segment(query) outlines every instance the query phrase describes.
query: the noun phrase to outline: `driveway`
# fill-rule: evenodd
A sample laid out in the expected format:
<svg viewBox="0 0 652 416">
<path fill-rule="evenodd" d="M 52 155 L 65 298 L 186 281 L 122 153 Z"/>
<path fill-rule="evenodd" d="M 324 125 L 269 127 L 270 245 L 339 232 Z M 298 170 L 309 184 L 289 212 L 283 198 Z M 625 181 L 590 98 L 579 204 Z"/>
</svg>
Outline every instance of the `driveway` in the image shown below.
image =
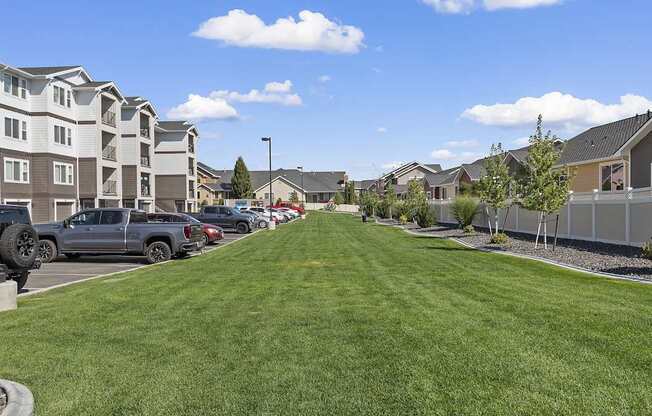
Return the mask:
<svg viewBox="0 0 652 416">
<path fill-rule="evenodd" d="M 82 258 L 71 260 L 61 256 L 57 261 L 43 265 L 40 270 L 34 271 L 30 276 L 26 285 L 21 294 L 33 293 L 44 289 L 63 284 L 70 283 L 87 279 L 101 275 L 132 270 L 146 265 L 147 263 L 144 257 L 140 256 L 82 256 Z M 226 232 L 224 240 L 222 240 L 216 245 L 207 247 L 206 252 L 211 251 L 229 242 L 235 241 L 243 237 L 243 235 Z"/>
</svg>

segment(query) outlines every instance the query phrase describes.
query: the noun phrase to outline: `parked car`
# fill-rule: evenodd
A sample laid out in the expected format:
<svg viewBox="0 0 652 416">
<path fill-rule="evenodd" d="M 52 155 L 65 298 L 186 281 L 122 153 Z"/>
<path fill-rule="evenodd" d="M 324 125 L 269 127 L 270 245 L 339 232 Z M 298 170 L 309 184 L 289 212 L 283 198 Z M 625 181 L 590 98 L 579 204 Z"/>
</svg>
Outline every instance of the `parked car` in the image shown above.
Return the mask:
<svg viewBox="0 0 652 416">
<path fill-rule="evenodd" d="M 281 216 L 282 220 L 282 222 L 288 222 L 293 219 L 291 215 L 290 214 L 279 210 L 275 208 L 271 208 L 270 210 L 275 213 L 276 213 Z"/>
<path fill-rule="evenodd" d="M 202 223 L 213 224 L 219 226 L 226 230 L 234 230 L 240 234 L 250 233 L 255 228 L 254 219 L 251 215 L 242 214 L 237 210 L 233 208 L 224 206 L 203 206 L 199 213 L 187 213 Z"/>
<path fill-rule="evenodd" d="M 252 215 L 254 218 L 254 224 L 255 224 L 257 228 L 268 228 L 270 220 L 269 217 L 265 217 L 260 213 L 251 210 L 245 209 L 239 209 L 240 213 L 245 214 Z"/>
<path fill-rule="evenodd" d="M 61 253 L 70 258 L 76 258 L 83 254 L 122 254 L 145 255 L 150 264 L 169 260 L 173 257 L 182 257 L 200 248 L 203 234 L 201 224 L 188 222 L 180 223 L 149 223 L 145 211 L 123 208 L 102 208 L 84 210 L 61 222 L 35 225 L 40 239 L 40 247 L 39 254 L 42 262 L 51 262 Z"/>
<path fill-rule="evenodd" d="M 282 207 L 280 208 L 276 208 L 277 210 L 288 214 L 292 216 L 292 218 L 296 218 L 300 217 L 300 216 L 299 212 L 286 207 Z"/>
<path fill-rule="evenodd" d="M 196 223 L 201 225 L 203 233 L 202 242 L 204 246 L 215 243 L 217 241 L 224 239 L 224 232 L 221 227 L 211 224 L 201 223 L 196 219 L 187 214 L 181 213 L 152 213 L 147 215 L 149 222 L 176 223 Z"/>
<path fill-rule="evenodd" d="M 12 205 L 0 205 L 0 284 L 8 279 L 16 281 L 18 290 L 24 287 L 28 279 L 30 271 L 39 268 L 41 263 L 38 257 L 38 234 L 31 224 L 31 219 L 27 207 Z"/>
<path fill-rule="evenodd" d="M 247 207 L 246 209 L 257 213 L 261 216 L 267 219 L 271 218 L 270 217 L 270 213 L 269 209 L 264 208 L 260 207 Z M 281 222 L 283 218 L 280 214 L 273 212 L 271 217 L 275 222 L 277 224 Z"/>
<path fill-rule="evenodd" d="M 303 215 L 305 213 L 305 209 L 301 206 L 298 204 L 290 202 L 281 202 L 280 204 L 276 204 L 271 207 L 276 209 L 281 208 L 288 208 L 293 210 L 299 213 L 299 215 Z"/>
</svg>

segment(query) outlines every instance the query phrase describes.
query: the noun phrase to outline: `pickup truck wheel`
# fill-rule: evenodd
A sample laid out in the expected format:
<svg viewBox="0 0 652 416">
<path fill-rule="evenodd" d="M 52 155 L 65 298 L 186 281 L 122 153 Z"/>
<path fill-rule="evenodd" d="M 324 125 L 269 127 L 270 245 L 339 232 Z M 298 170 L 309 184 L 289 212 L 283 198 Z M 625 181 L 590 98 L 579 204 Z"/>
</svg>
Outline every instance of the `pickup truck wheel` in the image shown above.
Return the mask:
<svg viewBox="0 0 652 416">
<path fill-rule="evenodd" d="M 147 247 L 145 255 L 146 255 L 148 263 L 152 264 L 167 261 L 171 259 L 172 255 L 170 247 L 164 242 L 160 241 L 157 241 L 152 243 Z"/>
<path fill-rule="evenodd" d="M 29 272 L 25 271 L 14 277 L 15 282 L 16 280 L 17 286 L 17 291 L 20 292 L 24 287 L 25 286 L 29 276 Z"/>
<path fill-rule="evenodd" d="M 244 223 L 245 222 L 241 222 L 236 225 L 236 230 L 238 234 L 245 234 L 249 232 L 249 228 L 248 224 Z"/>
<path fill-rule="evenodd" d="M 5 229 L 0 238 L 0 256 L 5 264 L 12 268 L 24 269 L 32 266 L 37 257 L 39 244 L 38 236 L 34 228 L 26 224 L 13 224 Z"/>
<path fill-rule="evenodd" d="M 53 261 L 58 256 L 58 252 L 56 244 L 50 240 L 39 240 L 39 251 L 38 255 L 42 263 L 48 263 Z"/>
</svg>

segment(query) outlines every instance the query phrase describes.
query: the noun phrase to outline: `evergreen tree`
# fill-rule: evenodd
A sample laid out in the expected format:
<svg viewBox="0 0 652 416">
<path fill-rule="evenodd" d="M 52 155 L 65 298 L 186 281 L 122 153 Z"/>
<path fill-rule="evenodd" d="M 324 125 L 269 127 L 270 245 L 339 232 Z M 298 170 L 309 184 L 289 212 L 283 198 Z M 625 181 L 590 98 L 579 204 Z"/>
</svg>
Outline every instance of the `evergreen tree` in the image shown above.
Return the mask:
<svg viewBox="0 0 652 416">
<path fill-rule="evenodd" d="M 250 198 L 253 192 L 251 181 L 250 174 L 248 170 L 242 157 L 239 157 L 236 162 L 234 169 L 234 173 L 231 181 L 232 191 L 235 199 L 245 199 Z"/>
<path fill-rule="evenodd" d="M 497 235 L 499 231 L 498 221 L 499 211 L 507 206 L 507 201 L 512 182 L 512 178 L 509 173 L 509 169 L 505 161 L 505 157 L 504 152 L 500 143 L 497 145 L 492 145 L 490 155 L 484 162 L 486 173 L 480 180 L 478 184 L 478 189 L 481 201 L 485 203 L 487 206 L 492 208 L 495 214 L 495 234 Z M 491 233 L 491 221 L 489 218 L 489 229 Z"/>
<path fill-rule="evenodd" d="M 292 191 L 289 197 L 291 203 L 296 204 L 300 201 L 299 200 L 298 195 L 296 191 Z"/>
<path fill-rule="evenodd" d="M 544 247 L 547 248 L 547 216 L 556 212 L 567 203 L 569 191 L 569 180 L 561 171 L 553 168 L 559 158 L 560 154 L 555 145 L 557 137 L 548 132 L 544 135 L 542 125 L 542 118 L 540 114 L 535 134 L 530 137 L 530 147 L 526 169 L 527 174 L 522 185 L 522 206 L 529 210 L 540 212 L 535 248 L 538 244 L 540 232 L 543 223 Z"/>
<path fill-rule="evenodd" d="M 339 192 L 337 192 L 334 197 L 333 199 L 333 203 L 336 205 L 341 205 L 344 203 L 344 199 L 342 194 Z"/>
</svg>

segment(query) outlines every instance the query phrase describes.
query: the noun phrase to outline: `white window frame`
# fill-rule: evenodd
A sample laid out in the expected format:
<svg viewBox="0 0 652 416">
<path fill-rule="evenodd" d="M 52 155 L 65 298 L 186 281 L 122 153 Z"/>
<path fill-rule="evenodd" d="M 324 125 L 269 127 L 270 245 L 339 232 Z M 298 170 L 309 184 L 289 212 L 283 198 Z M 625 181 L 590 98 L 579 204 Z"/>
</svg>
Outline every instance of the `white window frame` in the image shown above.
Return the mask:
<svg viewBox="0 0 652 416">
<path fill-rule="evenodd" d="M 70 163 L 61 162 L 53 161 L 53 182 L 55 185 L 59 185 L 74 186 L 74 165 Z M 57 174 L 57 167 L 65 168 L 66 183 L 59 180 L 60 179 Z"/>
<path fill-rule="evenodd" d="M 9 139 L 21 141 L 27 141 L 27 133 L 23 139 L 23 123 L 25 123 L 25 127 L 27 127 L 25 119 L 23 120 L 7 116 L 2 119 L 2 136 Z M 11 120 L 11 130 L 10 135 L 6 135 L 6 129 L 5 125 L 6 121 L 5 119 Z M 18 137 L 13 137 L 14 129 L 14 121 L 18 121 L 18 126 L 17 130 L 18 134 Z M 27 132 L 27 129 L 24 131 Z"/>
<path fill-rule="evenodd" d="M 3 204 L 10 205 L 19 205 L 15 203 L 29 203 L 26 205 L 31 217 L 32 209 L 32 200 L 30 199 L 7 198 L 6 198 L 3 199 Z"/>
<path fill-rule="evenodd" d="M 62 219 L 57 218 L 57 205 L 60 203 L 72 203 L 72 211 L 69 217 L 75 215 L 76 212 L 79 211 L 76 206 L 76 200 L 74 199 L 55 199 L 54 198 L 53 203 L 54 221 L 58 221 L 66 219 L 67 218 L 60 218 Z"/>
<path fill-rule="evenodd" d="M 28 96 L 27 79 L 12 74 L 8 72 L 4 72 L 2 78 L 3 87 L 2 90 L 4 94 L 23 100 L 27 100 Z M 12 78 L 16 78 L 18 80 L 17 93 L 15 96 L 12 92 Z M 6 91 L 7 87 L 7 77 L 9 78 L 8 91 Z"/>
<path fill-rule="evenodd" d="M 72 129 L 61 125 L 54 124 L 54 144 L 57 145 L 69 147 L 72 147 Z M 57 141 L 57 136 L 59 137 L 59 141 Z"/>
<path fill-rule="evenodd" d="M 625 160 L 612 160 L 614 161 L 603 162 L 599 164 L 599 173 L 598 171 L 599 179 L 598 188 L 599 192 L 618 192 L 622 192 L 626 190 L 628 186 L 628 178 L 627 174 L 628 164 Z M 609 166 L 611 170 L 611 176 L 613 176 L 613 170 L 612 166 L 616 164 L 623 164 L 623 190 L 617 190 L 611 189 L 608 191 L 602 189 L 603 182 L 602 167 Z M 614 184 L 611 181 L 610 186 Z"/>
<path fill-rule="evenodd" d="M 66 92 L 67 90 L 63 87 L 57 85 L 53 85 L 53 103 L 61 107 L 66 108 Z"/>
<path fill-rule="evenodd" d="M 5 157 L 3 158 L 4 180 L 5 183 L 28 184 L 30 183 L 30 177 L 29 179 L 30 171 L 30 164 L 29 160 L 13 158 Z M 19 163 L 20 166 L 19 173 L 20 178 L 18 180 L 12 179 L 8 179 L 6 174 L 7 172 L 7 162 L 15 163 Z M 25 172 L 28 180 L 24 180 Z M 13 166 L 12 171 L 13 173 Z"/>
</svg>

